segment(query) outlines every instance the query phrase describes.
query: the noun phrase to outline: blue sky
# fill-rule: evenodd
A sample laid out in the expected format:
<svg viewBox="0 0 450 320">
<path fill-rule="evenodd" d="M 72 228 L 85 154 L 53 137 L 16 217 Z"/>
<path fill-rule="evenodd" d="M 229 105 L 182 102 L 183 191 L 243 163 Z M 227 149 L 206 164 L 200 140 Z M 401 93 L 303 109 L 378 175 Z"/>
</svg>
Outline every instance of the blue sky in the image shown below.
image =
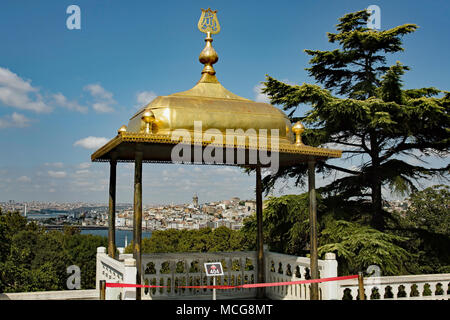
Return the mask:
<svg viewBox="0 0 450 320">
<path fill-rule="evenodd" d="M 0 155 L 0 200 L 81 201 L 105 202 L 107 198 L 108 167 L 103 164 L 90 164 L 90 156 L 96 143 L 112 138 L 144 102 L 155 97 L 189 89 L 198 81 L 202 67 L 198 61 L 198 56 L 204 45 L 204 35 L 197 30 L 197 22 L 203 7 L 217 9 L 222 32 L 214 37 L 213 44 L 220 58 L 215 67 L 218 78 L 225 87 L 236 94 L 255 100 L 265 100 L 258 92 L 258 86 L 266 74 L 293 83 L 314 82 L 307 75 L 308 58 L 303 49 L 333 49 L 326 39 L 326 32 L 334 32 L 337 19 L 346 13 L 362 9 L 374 3 L 381 8 L 381 25 L 384 30 L 405 23 L 416 23 L 420 27 L 417 32 L 404 38 L 405 52 L 390 57 L 389 64 L 398 60 L 413 69 L 404 76 L 405 88 L 434 86 L 449 91 L 448 79 L 450 40 L 448 21 L 449 1 L 230 1 L 115 1 L 111 0 L 45 1 L 3 1 L 0 5 Z M 190 200 L 194 192 L 198 193 L 201 201 L 224 199 L 234 196 L 253 198 L 254 178 L 232 168 L 156 165 L 144 167 L 144 203 L 182 203 Z M 132 166 L 119 165 L 118 202 L 132 202 Z M 81 30 L 67 30 L 67 6 L 75 4 L 81 8 Z M 290 193 L 299 191 L 288 187 L 274 193 Z M 432 159 L 433 164 L 441 162 Z"/>
</svg>

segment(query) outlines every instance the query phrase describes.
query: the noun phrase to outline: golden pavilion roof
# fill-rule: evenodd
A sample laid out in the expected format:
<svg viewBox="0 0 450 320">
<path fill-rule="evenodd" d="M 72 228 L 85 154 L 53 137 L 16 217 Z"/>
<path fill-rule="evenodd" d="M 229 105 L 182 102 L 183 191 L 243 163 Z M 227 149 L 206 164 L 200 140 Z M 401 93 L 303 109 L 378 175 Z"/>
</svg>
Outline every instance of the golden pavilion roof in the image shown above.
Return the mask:
<svg viewBox="0 0 450 320">
<path fill-rule="evenodd" d="M 195 86 L 189 90 L 165 96 L 158 96 L 132 116 L 127 125 L 120 128 L 116 137 L 92 154 L 91 161 L 134 161 L 136 152 L 143 152 L 143 162 L 174 162 L 171 156 L 172 148 L 179 143 L 192 146 L 213 147 L 225 150 L 244 151 L 248 154 L 252 150 L 265 150 L 279 154 L 280 165 L 289 165 L 313 159 L 339 158 L 342 151 L 306 146 L 301 141 L 301 134 L 305 128 L 300 124 L 292 125 L 288 117 L 279 109 L 267 103 L 255 102 L 232 93 L 222 86 L 217 79 L 213 65 L 219 59 L 212 45 L 211 34 L 220 32 L 220 27 L 207 32 L 206 44 L 198 59 L 204 65 L 201 78 Z M 181 132 L 190 134 L 180 139 L 174 138 L 174 133 Z M 267 138 L 265 143 L 259 143 L 263 133 Z M 217 139 L 217 134 L 230 138 L 231 133 L 231 138 Z M 192 158 L 192 163 L 207 163 L 195 161 Z M 199 23 L 199 29 L 203 32 Z"/>
</svg>

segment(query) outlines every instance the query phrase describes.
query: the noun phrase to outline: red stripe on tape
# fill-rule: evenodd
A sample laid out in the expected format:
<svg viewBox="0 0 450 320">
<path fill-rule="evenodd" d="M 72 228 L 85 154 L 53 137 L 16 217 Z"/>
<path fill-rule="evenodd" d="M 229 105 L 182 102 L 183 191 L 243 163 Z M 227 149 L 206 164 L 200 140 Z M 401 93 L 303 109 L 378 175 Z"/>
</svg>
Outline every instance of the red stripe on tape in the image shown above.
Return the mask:
<svg viewBox="0 0 450 320">
<path fill-rule="evenodd" d="M 237 287 L 246 288 L 266 287 L 277 286 L 292 285 L 297 284 L 318 283 L 322 282 L 337 281 L 351 279 L 358 278 L 358 275 L 350 275 L 352 276 L 335 277 L 318 279 L 314 279 L 298 281 L 280 282 L 265 283 L 249 284 L 245 284 Z"/>
<path fill-rule="evenodd" d="M 206 289 L 226 289 L 249 288 L 266 287 L 290 285 L 299 284 L 316 283 L 334 281 L 338 281 L 358 278 L 358 275 L 349 275 L 351 276 L 332 277 L 328 278 L 316 279 L 282 282 L 262 283 L 246 284 L 234 286 L 224 285 L 215 285 L 185 286 L 175 286 L 178 288 L 183 288 Z M 123 287 L 146 288 L 166 288 L 171 286 L 146 285 L 131 284 L 115 283 L 106 283 L 106 287 Z"/>
</svg>

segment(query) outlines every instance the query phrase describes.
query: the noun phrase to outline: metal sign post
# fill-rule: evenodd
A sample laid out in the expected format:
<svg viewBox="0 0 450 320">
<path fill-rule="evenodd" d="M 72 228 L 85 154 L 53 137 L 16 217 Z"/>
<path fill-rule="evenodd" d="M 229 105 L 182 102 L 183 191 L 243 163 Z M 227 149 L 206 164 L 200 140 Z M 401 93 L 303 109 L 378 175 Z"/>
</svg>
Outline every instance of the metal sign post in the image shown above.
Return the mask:
<svg viewBox="0 0 450 320">
<path fill-rule="evenodd" d="M 213 292 L 213 300 L 216 300 L 216 290 L 214 287 Z M 216 284 L 216 278 L 217 277 L 213 276 L 213 286 L 217 285 Z"/>
<path fill-rule="evenodd" d="M 216 276 L 222 276 L 224 275 L 223 270 L 221 263 L 222 262 L 211 262 L 209 263 L 204 263 L 205 270 L 206 274 L 206 276 L 210 277 L 211 275 L 213 278 L 213 286 L 217 285 L 216 284 Z M 214 287 L 213 292 L 213 300 L 216 300 L 216 290 Z"/>
</svg>

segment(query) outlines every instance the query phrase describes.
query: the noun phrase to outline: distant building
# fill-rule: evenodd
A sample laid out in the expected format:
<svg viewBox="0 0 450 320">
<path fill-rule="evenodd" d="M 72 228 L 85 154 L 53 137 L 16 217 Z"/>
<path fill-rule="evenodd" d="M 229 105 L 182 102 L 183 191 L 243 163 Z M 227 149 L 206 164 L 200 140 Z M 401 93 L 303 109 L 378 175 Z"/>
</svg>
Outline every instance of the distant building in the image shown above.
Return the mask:
<svg viewBox="0 0 450 320">
<path fill-rule="evenodd" d="M 243 226 L 243 224 L 241 223 L 237 223 L 239 224 L 231 224 L 231 229 L 234 230 L 238 230 L 242 228 Z"/>
<path fill-rule="evenodd" d="M 255 212 L 256 208 L 256 202 L 254 201 L 245 201 L 245 209 L 246 207 L 245 211 L 249 213 L 251 212 Z"/>
<path fill-rule="evenodd" d="M 199 207 L 198 198 L 197 194 L 194 194 L 193 201 L 193 205 L 196 209 L 197 208 Z"/>
<path fill-rule="evenodd" d="M 125 225 L 125 218 L 116 217 L 115 224 L 118 227 L 124 227 Z"/>
<path fill-rule="evenodd" d="M 213 206 L 203 205 L 202 211 L 209 214 L 212 214 L 216 212 L 216 208 Z"/>
</svg>

